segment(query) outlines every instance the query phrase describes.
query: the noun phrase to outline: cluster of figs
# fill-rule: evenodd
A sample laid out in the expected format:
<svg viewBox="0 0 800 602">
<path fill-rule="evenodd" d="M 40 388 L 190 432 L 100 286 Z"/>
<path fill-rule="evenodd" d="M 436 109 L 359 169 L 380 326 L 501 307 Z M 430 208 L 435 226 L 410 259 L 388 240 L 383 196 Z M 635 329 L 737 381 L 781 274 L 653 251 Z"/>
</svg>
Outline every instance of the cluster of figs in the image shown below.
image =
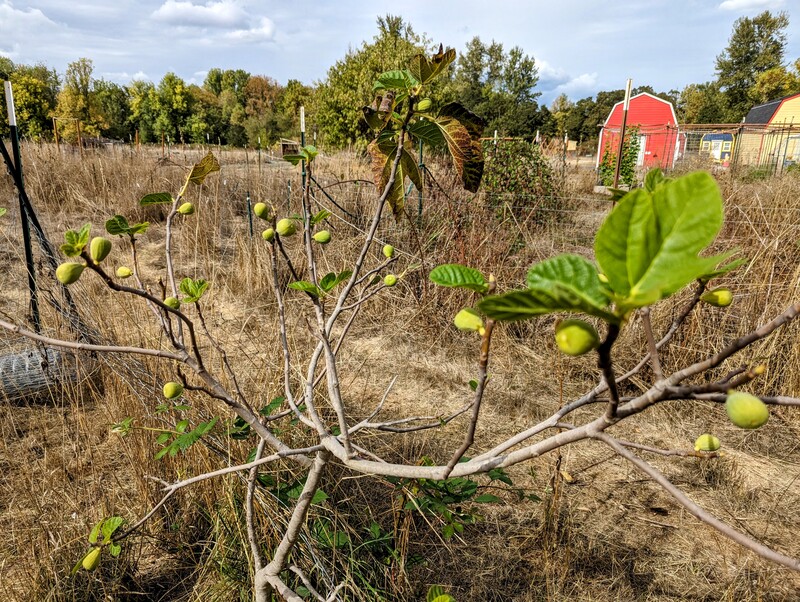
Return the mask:
<svg viewBox="0 0 800 602">
<path fill-rule="evenodd" d="M 559 349 L 567 355 L 577 357 L 594 350 L 600 345 L 600 339 L 596 329 L 592 324 L 580 319 L 563 319 L 555 322 L 555 342 Z M 744 429 L 755 429 L 765 425 L 769 418 L 768 406 L 760 398 L 745 392 L 731 390 L 727 393 L 725 405 L 727 415 L 733 424 Z M 482 316 L 472 308 L 465 308 L 458 312 L 454 319 L 455 326 L 462 331 L 471 331 L 483 336 L 486 331 Z M 719 287 L 705 292 L 701 297 L 702 302 L 715 307 L 727 307 L 732 303 L 733 297 L 732 292 L 727 287 Z M 721 447 L 720 440 L 712 434 L 704 433 L 697 438 L 694 446 L 696 451 L 715 452 Z M 766 367 L 760 366 L 755 370 L 756 374 L 762 374 Z"/>
<path fill-rule="evenodd" d="M 297 232 L 296 220 L 289 218 L 281 218 L 275 223 L 275 227 L 269 227 L 262 232 L 262 238 L 266 241 L 272 243 L 275 239 L 276 234 L 282 238 L 288 238 L 294 236 Z M 272 219 L 272 211 L 267 203 L 259 202 L 253 206 L 253 213 L 262 220 L 269 221 Z M 326 245 L 331 242 L 332 236 L 329 230 L 323 229 L 315 232 L 312 236 L 312 240 L 321 245 Z M 387 274 L 383 280 L 385 286 L 390 287 L 394 286 L 398 282 L 398 277 L 394 274 Z M 383 254 L 387 259 L 391 259 L 394 255 L 394 247 L 389 244 L 385 244 L 382 250 Z"/>
</svg>

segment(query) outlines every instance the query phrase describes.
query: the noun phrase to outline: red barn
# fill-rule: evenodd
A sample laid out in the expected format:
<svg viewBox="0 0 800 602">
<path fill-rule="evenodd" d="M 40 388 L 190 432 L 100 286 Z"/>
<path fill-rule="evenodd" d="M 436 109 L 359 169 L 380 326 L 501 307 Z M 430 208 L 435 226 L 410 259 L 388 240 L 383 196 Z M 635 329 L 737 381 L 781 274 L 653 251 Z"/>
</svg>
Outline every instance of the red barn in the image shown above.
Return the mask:
<svg viewBox="0 0 800 602">
<path fill-rule="evenodd" d="M 679 133 L 677 119 L 673 106 L 670 102 L 647 93 L 642 93 L 631 97 L 626 124 L 626 133 L 635 128 L 638 132 L 640 145 L 637 165 L 648 168 L 655 167 L 667 169 L 673 166 L 681 151 L 684 135 Z M 615 104 L 603 125 L 598 146 L 597 167 L 601 161 L 603 155 L 607 149 L 616 156 L 623 114 L 623 101 Z"/>
</svg>

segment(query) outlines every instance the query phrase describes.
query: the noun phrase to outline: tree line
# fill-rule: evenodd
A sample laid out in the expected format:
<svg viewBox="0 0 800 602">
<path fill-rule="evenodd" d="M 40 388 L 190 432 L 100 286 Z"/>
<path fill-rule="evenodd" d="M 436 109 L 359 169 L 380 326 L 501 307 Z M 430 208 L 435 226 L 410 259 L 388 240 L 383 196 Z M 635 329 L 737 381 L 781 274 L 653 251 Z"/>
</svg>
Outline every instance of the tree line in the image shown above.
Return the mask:
<svg viewBox="0 0 800 602">
<path fill-rule="evenodd" d="M 83 136 L 156 143 L 167 137 L 173 143 L 218 143 L 237 146 L 268 147 L 283 137 L 297 138 L 300 105 L 305 106 L 308 133 L 329 147 L 364 146 L 366 128 L 360 108 L 372 100 L 375 74 L 404 67 L 412 55 L 429 50 L 433 43 L 399 16 L 379 16 L 375 38 L 348 52 L 330 68 L 325 79 L 310 86 L 291 79 L 285 85 L 266 75 L 253 75 L 241 69 L 210 69 L 201 85 L 189 84 L 174 73 L 167 73 L 158 84 L 136 79 L 126 86 L 95 77 L 92 60 L 83 57 L 69 64 L 63 77 L 45 65 L 22 65 L 0 56 L 0 76 L 12 81 L 20 133 L 33 140 L 52 139 L 54 117 L 61 137 L 75 140 L 79 123 Z M 475 36 L 459 53 L 459 59 L 437 83 L 433 95 L 437 103 L 457 101 L 487 120 L 486 132 L 512 137 L 563 136 L 592 143 L 614 104 L 624 99 L 623 89 L 602 92 L 573 102 L 562 93 L 549 107 L 539 103 L 539 75 L 535 59 L 516 46 L 509 49 L 494 41 L 487 43 Z M 788 15 L 766 11 L 753 18 L 737 19 L 727 46 L 716 58 L 715 80 L 690 84 L 679 90 L 659 92 L 648 86 L 639 86 L 633 93 L 648 92 L 673 102 L 681 123 L 733 123 L 741 121 L 752 106 L 800 91 L 800 58 L 786 66 Z M 8 133 L 7 119 L 0 115 L 0 136 Z"/>
</svg>

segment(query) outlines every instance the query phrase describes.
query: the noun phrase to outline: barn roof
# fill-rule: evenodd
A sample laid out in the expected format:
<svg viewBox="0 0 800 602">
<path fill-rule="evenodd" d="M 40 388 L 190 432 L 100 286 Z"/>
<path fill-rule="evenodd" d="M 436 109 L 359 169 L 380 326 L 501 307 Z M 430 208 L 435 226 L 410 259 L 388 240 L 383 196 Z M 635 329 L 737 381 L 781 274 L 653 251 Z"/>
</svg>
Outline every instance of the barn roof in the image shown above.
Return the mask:
<svg viewBox="0 0 800 602">
<path fill-rule="evenodd" d="M 788 96 L 755 106 L 749 111 L 744 120 L 744 123 L 761 124 L 767 124 L 769 123 L 784 100 L 798 96 L 798 94 L 793 94 Z"/>
<path fill-rule="evenodd" d="M 669 107 L 672 117 L 672 123 L 677 125 L 677 116 L 676 116 L 673 104 L 669 101 L 665 99 L 646 92 L 642 92 L 629 98 L 631 103 L 638 99 L 645 100 L 649 99 L 663 104 Z M 620 101 L 614 104 L 603 125 L 608 126 L 617 108 L 624 106 L 624 101 Z M 663 124 L 659 124 L 660 127 Z"/>
</svg>

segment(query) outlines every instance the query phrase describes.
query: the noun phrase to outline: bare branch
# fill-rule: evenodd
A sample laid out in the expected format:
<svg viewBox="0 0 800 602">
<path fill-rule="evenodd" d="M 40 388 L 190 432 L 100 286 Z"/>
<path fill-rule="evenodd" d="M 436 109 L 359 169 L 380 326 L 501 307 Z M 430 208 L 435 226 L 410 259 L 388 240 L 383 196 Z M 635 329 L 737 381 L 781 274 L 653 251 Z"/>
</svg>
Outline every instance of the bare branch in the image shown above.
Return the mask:
<svg viewBox="0 0 800 602">
<path fill-rule="evenodd" d="M 607 444 L 621 456 L 630 462 L 655 481 L 694 516 L 710 526 L 726 537 L 764 558 L 796 571 L 800 571 L 800 560 L 782 554 L 730 527 L 706 511 L 690 499 L 663 474 L 657 469 L 628 450 L 614 438 L 604 433 L 596 433 L 593 437 Z"/>
</svg>

